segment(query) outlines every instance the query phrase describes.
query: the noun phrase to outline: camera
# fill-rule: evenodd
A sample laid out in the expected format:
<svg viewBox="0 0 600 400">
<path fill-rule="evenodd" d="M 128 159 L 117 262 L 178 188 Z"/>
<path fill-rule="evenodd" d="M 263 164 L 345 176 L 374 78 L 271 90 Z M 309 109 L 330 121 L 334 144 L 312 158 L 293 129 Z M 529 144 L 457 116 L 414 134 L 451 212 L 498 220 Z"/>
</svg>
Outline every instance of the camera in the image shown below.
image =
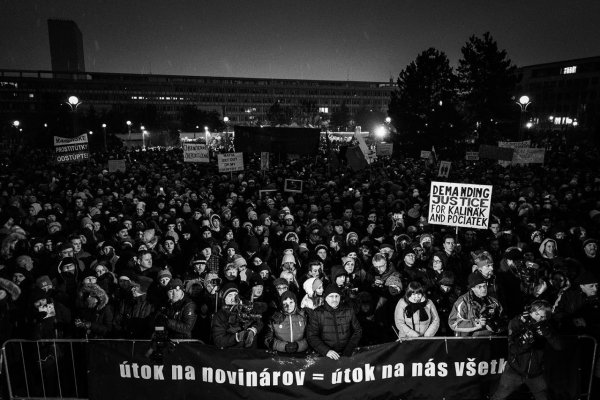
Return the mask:
<svg viewBox="0 0 600 400">
<path fill-rule="evenodd" d="M 174 348 L 176 343 L 170 340 L 164 326 L 156 326 L 153 334 L 151 340 L 150 345 L 148 349 L 145 354 L 145 356 L 154 362 L 158 364 L 163 364 L 164 355 L 170 353 Z"/>
<path fill-rule="evenodd" d="M 486 324 L 493 333 L 499 333 L 502 328 L 501 325 L 501 320 L 498 309 L 494 304 L 490 304 L 483 306 L 479 313 L 479 318 L 483 318 L 486 319 Z"/>
<path fill-rule="evenodd" d="M 520 279 L 525 285 L 530 285 L 536 282 L 537 276 L 537 269 L 534 263 L 525 262 L 519 261 L 516 265 L 517 272 Z"/>
<path fill-rule="evenodd" d="M 537 322 L 527 315 L 522 315 L 521 320 L 525 323 L 524 327 L 516 337 L 516 341 L 522 346 L 528 346 L 533 344 L 537 338 L 543 337 L 545 332 L 547 332 L 548 328 L 548 321 L 541 321 Z"/>
</svg>

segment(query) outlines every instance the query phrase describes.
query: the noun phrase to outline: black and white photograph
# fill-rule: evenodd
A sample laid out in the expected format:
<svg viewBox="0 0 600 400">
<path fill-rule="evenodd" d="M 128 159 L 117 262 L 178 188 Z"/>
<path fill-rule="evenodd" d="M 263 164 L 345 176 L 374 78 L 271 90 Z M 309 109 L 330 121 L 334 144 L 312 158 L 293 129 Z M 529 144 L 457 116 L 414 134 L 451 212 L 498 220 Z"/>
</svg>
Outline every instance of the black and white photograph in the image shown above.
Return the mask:
<svg viewBox="0 0 600 400">
<path fill-rule="evenodd" d="M 356 400 L 595 400 L 600 398 L 600 253 L 600 1 L 350 0 L 257 1 L 129 0 L 0 0 L 0 400 L 161 400 L 165 399 Z"/>
</svg>

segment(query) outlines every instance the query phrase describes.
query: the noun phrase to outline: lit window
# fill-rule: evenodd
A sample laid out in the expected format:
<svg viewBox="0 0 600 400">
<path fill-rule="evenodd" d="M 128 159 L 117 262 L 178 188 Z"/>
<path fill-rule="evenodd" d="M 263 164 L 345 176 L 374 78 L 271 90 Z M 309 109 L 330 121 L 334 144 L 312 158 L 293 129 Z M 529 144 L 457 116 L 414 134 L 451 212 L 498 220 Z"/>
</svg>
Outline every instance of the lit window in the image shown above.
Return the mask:
<svg viewBox="0 0 600 400">
<path fill-rule="evenodd" d="M 30 93 L 29 96 L 29 98 L 34 98 L 35 97 L 33 93 Z"/>
<path fill-rule="evenodd" d="M 328 107 L 319 107 L 319 113 L 328 113 Z"/>
<path fill-rule="evenodd" d="M 576 73 L 577 67 L 578 66 L 569 66 L 571 67 L 567 67 L 563 68 L 562 73 L 565 74 L 572 74 Z"/>
</svg>

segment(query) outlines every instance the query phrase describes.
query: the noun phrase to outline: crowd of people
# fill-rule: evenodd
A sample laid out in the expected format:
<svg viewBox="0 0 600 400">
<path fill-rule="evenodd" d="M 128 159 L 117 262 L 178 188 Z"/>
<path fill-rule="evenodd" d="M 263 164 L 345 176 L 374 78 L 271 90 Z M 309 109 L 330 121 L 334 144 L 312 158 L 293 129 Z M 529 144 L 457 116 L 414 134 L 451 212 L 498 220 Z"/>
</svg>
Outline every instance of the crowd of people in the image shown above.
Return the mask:
<svg viewBox="0 0 600 400">
<path fill-rule="evenodd" d="M 600 265 L 597 240 L 600 226 L 600 193 L 599 156 L 596 147 L 557 142 L 548 147 L 544 165 L 502 167 L 491 159 L 472 162 L 454 159 L 448 181 L 494 185 L 489 230 L 478 230 L 427 224 L 430 181 L 438 179 L 436 165 L 424 160 L 399 157 L 381 159 L 362 171 L 352 171 L 340 160 L 331 168 L 333 153 L 291 160 L 283 157 L 267 171 L 260 171 L 260 161 L 247 155 L 244 172 L 219 174 L 214 165 L 184 164 L 181 149 L 116 150 L 91 156 L 88 162 L 55 165 L 47 152 L 32 150 L 20 157 L 7 160 L 0 179 L 0 343 L 8 339 L 89 338 L 149 339 L 160 325 L 171 339 L 196 339 L 220 347 L 264 348 L 298 357 L 312 351 L 333 359 L 351 355 L 356 347 L 419 337 L 500 335 L 519 331 L 516 321 L 547 322 L 530 331 L 544 335 L 583 333 L 600 337 L 600 304 L 597 293 Z M 107 158 L 127 159 L 127 171 L 108 172 Z M 302 193 L 284 192 L 286 178 L 303 180 Z"/>
</svg>

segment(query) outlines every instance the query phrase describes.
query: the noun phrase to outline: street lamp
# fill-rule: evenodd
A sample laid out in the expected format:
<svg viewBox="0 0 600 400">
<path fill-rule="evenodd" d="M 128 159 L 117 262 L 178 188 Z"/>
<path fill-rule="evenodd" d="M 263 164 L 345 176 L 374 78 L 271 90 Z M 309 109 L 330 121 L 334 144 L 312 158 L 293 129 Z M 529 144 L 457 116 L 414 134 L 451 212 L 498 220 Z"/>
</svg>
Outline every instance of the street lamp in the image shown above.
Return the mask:
<svg viewBox="0 0 600 400">
<path fill-rule="evenodd" d="M 209 142 L 209 130 L 208 126 L 204 126 L 205 136 L 205 142 L 207 146 Z"/>
<path fill-rule="evenodd" d="M 149 134 L 148 133 L 144 128 L 142 125 L 142 132 L 143 146 L 144 150 L 146 148 L 145 141 L 145 136 Z"/>
<path fill-rule="evenodd" d="M 524 95 L 519 98 L 519 99 L 516 103 L 520 108 L 521 112 L 520 116 L 519 129 L 519 137 L 520 141 L 522 139 L 522 135 L 525 118 L 525 116 L 527 108 L 531 103 L 530 99 L 528 96 Z"/>
<path fill-rule="evenodd" d="M 104 148 L 105 152 L 107 152 L 107 145 L 106 130 L 107 126 L 106 123 L 103 123 L 102 126 L 103 130 Z"/>
<path fill-rule="evenodd" d="M 390 118 L 389 116 L 385 118 L 385 120 L 386 124 L 390 124 L 391 122 L 391 116 Z"/>
<path fill-rule="evenodd" d="M 386 127 L 382 125 L 380 125 L 376 127 L 374 132 L 376 137 L 377 138 L 381 140 L 382 139 L 385 137 L 388 131 Z"/>
<path fill-rule="evenodd" d="M 132 123 L 129 119 L 128 121 L 127 119 L 126 124 L 128 127 L 128 141 L 127 145 L 130 146 L 131 144 L 131 129 Z"/>
<path fill-rule="evenodd" d="M 14 128 L 15 127 L 17 129 L 19 129 L 20 123 L 20 121 L 18 120 L 14 120 L 12 124 Z"/>
<path fill-rule="evenodd" d="M 73 135 L 76 136 L 78 131 L 77 120 L 77 115 L 76 113 L 78 106 L 82 104 L 82 103 L 78 97 L 74 95 L 68 97 L 66 105 L 67 104 L 71 108 L 72 114 L 73 131 Z"/>
</svg>

